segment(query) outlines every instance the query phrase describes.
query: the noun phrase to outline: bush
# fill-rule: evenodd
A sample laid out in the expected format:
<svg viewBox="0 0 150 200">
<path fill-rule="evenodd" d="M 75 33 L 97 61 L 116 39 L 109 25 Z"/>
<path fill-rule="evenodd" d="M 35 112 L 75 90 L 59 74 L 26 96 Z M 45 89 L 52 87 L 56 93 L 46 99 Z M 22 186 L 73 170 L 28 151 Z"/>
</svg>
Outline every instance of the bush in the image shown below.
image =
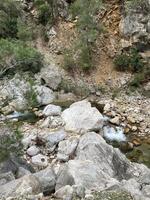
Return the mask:
<svg viewBox="0 0 150 200">
<path fill-rule="evenodd" d="M 115 59 L 114 58 L 114 63 L 117 70 L 120 71 L 128 71 L 137 72 L 142 71 L 142 69 L 144 65 L 144 64 L 140 55 L 137 49 L 135 48 L 131 48 L 129 52 L 121 54 L 122 55 L 117 55 Z"/>
<path fill-rule="evenodd" d="M 28 80 L 28 81 L 30 85 L 29 91 L 28 89 L 27 91 L 24 95 L 24 96 L 27 101 L 28 107 L 30 108 L 34 108 L 39 106 L 39 104 L 37 98 L 37 92 L 35 90 L 34 85 L 34 81 L 32 79 Z"/>
<path fill-rule="evenodd" d="M 17 18 L 18 18 L 20 14 L 19 3 L 18 1 L 7 0 L 3 0 L 1 1 L 0 2 L 0 38 L 8 38 L 6 37 L 16 38 L 17 36 Z"/>
<path fill-rule="evenodd" d="M 18 126 L 14 126 L 14 124 L 12 128 L 12 125 L 8 124 L 7 123 L 7 128 L 6 128 L 2 126 L 0 127 L 1 131 L 0 138 L 0 162 L 1 162 L 7 159 L 8 157 L 9 159 L 10 154 L 21 155 L 22 153 L 23 145 L 22 147 L 21 140 L 22 136 Z"/>
<path fill-rule="evenodd" d="M 20 41 L 12 41 L 5 39 L 1 39 L 0 42 L 0 67 L 1 73 L 0 75 L 2 76 L 9 72 L 14 72 L 14 73 L 19 70 L 22 71 L 29 71 L 34 73 L 39 72 L 42 66 L 42 58 L 41 54 L 37 52 L 34 48 L 28 46 L 24 43 Z"/>
<path fill-rule="evenodd" d="M 44 0 L 46 1 L 40 0 L 35 0 L 34 3 L 35 6 L 37 10 L 38 14 L 38 19 L 39 23 L 44 24 L 42 25 L 46 25 L 47 23 L 51 23 L 49 24 L 53 23 L 58 14 L 57 4 L 57 0 Z"/>
<path fill-rule="evenodd" d="M 129 69 L 130 62 L 129 58 L 126 54 L 122 54 L 117 56 L 116 57 L 114 60 L 114 62 L 116 70 L 121 71 L 125 71 Z"/>
<path fill-rule="evenodd" d="M 25 22 L 20 18 L 18 18 L 17 23 L 17 35 L 18 39 L 22 40 L 23 41 L 31 41 L 33 38 L 33 33 L 32 28 L 34 27 L 30 27 L 25 23 L 27 22 Z"/>
</svg>

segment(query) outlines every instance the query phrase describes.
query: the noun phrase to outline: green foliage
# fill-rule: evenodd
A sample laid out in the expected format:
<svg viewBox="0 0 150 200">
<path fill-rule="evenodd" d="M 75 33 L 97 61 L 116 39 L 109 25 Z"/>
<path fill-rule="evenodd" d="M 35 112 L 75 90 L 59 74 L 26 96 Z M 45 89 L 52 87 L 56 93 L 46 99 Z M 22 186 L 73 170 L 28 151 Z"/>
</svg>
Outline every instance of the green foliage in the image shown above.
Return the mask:
<svg viewBox="0 0 150 200">
<path fill-rule="evenodd" d="M 32 27 L 30 27 L 25 23 L 27 22 L 25 22 L 20 18 L 18 18 L 17 23 L 17 36 L 20 40 L 25 41 L 31 41 L 33 38 L 33 34 Z"/>
<path fill-rule="evenodd" d="M 38 19 L 39 23 L 43 24 L 44 25 L 48 24 L 46 23 L 50 23 L 50 24 L 54 22 L 55 19 L 58 14 L 57 5 L 57 0 L 35 0 L 34 3 L 35 6 L 37 10 L 38 14 Z"/>
<path fill-rule="evenodd" d="M 0 162 L 1 162 L 7 159 L 10 155 L 10 154 L 21 155 L 22 153 L 22 151 L 23 147 L 21 143 L 22 135 L 20 131 L 18 126 L 17 125 L 7 124 L 7 128 L 1 126 L 0 129 L 1 127 L 0 142 Z"/>
<path fill-rule="evenodd" d="M 142 69 L 144 65 L 144 64 L 140 55 L 137 49 L 133 48 L 128 52 L 126 53 L 122 53 L 121 55 L 117 55 L 115 59 L 114 58 L 114 63 L 117 70 L 120 71 L 130 71 L 135 72 L 142 71 Z"/>
<path fill-rule="evenodd" d="M 75 56 L 70 56 L 68 57 L 69 61 L 67 64 L 66 59 L 67 58 L 64 59 L 66 64 L 66 68 L 70 69 L 70 68 L 75 66 L 81 69 L 86 71 L 90 69 L 93 65 L 92 53 L 92 49 L 94 45 L 98 35 L 100 33 L 101 29 L 100 29 L 96 20 L 96 15 L 100 9 L 101 7 L 102 1 L 98 0 L 76 0 L 71 6 L 70 10 L 73 17 L 73 18 L 77 18 L 77 28 L 78 36 L 77 40 L 73 44 L 71 49 L 72 51 L 70 55 L 74 55 Z"/>
<path fill-rule="evenodd" d="M 135 88 L 139 87 L 144 83 L 148 81 L 150 76 L 150 66 L 145 66 L 141 72 L 135 74 L 135 75 L 133 79 L 130 83 L 130 86 Z"/>
<path fill-rule="evenodd" d="M 22 71 L 29 71 L 35 73 L 39 71 L 42 66 L 42 59 L 41 54 L 37 52 L 34 48 L 28 46 L 24 43 L 20 41 L 12 41 L 5 39 L 1 39 L 0 42 L 0 64 L 1 76 L 6 74 L 6 73 L 10 71 L 12 72 L 16 72 L 17 70 Z"/>
<path fill-rule="evenodd" d="M 30 86 L 29 90 L 24 94 L 26 101 L 27 99 L 28 107 L 34 108 L 39 106 L 39 104 L 37 100 L 37 94 L 34 88 L 34 81 L 31 79 L 29 80 L 28 81 L 30 85 Z"/>
<path fill-rule="evenodd" d="M 19 6 L 20 6 L 18 1 L 7 0 L 4 0 L 0 1 L 0 38 L 8 38 L 6 37 L 16 38 L 17 34 L 17 19 L 20 15 L 20 11 Z"/>
<path fill-rule="evenodd" d="M 129 59 L 128 55 L 124 54 L 120 54 L 122 55 L 117 55 L 114 60 L 114 62 L 116 70 L 121 71 L 125 71 L 129 69 L 130 62 Z"/>
</svg>

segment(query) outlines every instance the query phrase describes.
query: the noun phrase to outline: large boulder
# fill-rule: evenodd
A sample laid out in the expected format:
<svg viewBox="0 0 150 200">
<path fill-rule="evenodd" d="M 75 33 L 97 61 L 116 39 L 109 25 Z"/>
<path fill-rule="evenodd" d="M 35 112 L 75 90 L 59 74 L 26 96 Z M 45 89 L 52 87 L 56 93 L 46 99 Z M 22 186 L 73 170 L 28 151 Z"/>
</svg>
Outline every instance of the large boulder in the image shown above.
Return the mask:
<svg viewBox="0 0 150 200">
<path fill-rule="evenodd" d="M 56 191 L 66 185 L 74 185 L 78 184 L 83 186 L 87 191 L 93 189 L 98 191 L 113 190 L 117 189 L 129 192 L 136 200 L 144 200 L 144 199 L 148 200 L 150 197 L 149 191 L 150 183 L 149 178 L 145 178 L 150 176 L 150 170 L 146 166 L 139 164 L 131 163 L 119 150 L 114 148 L 105 142 L 105 141 L 100 135 L 93 132 L 89 132 L 81 136 L 76 152 L 76 156 L 74 160 L 70 160 L 69 162 L 62 165 L 59 170 L 56 185 Z"/>
<path fill-rule="evenodd" d="M 42 192 L 47 193 L 53 192 L 55 190 L 56 178 L 55 174 L 52 168 L 51 167 L 47 167 L 47 168 L 38 172 L 33 175 L 38 178 L 42 188 Z"/>
<path fill-rule="evenodd" d="M 102 115 L 96 108 L 91 106 L 91 105 L 88 101 L 84 100 L 72 104 L 69 108 L 63 111 L 62 116 L 63 119 L 66 125 L 65 124 L 65 129 L 68 131 L 77 132 L 79 133 L 83 131 L 92 131 L 101 129 L 103 125 L 104 119 Z"/>
<path fill-rule="evenodd" d="M 99 170 L 100 169 L 105 173 L 112 177 L 116 177 L 118 179 L 124 178 L 126 175 L 126 171 L 130 163 L 126 158 L 118 149 L 114 149 L 111 145 L 108 145 L 104 139 L 99 135 L 93 132 L 89 132 L 89 133 L 84 134 L 80 139 L 76 153 L 77 157 L 77 159 L 82 160 L 89 160 L 96 164 L 95 165 L 99 166 Z"/>
<path fill-rule="evenodd" d="M 53 191 L 54 191 L 56 180 L 55 175 L 52 168 L 50 167 L 49 167 L 44 170 L 43 170 L 31 175 L 27 175 L 23 177 L 12 181 L 6 184 L 0 186 L 0 199 L 4 199 L 8 197 L 15 197 L 15 198 L 27 195 L 35 195 L 41 193 L 46 193 L 46 192 L 50 193 Z"/>
<path fill-rule="evenodd" d="M 109 178 L 111 177 L 105 173 L 101 170 L 100 170 L 99 166 L 95 165 L 92 161 L 88 160 L 83 161 L 81 160 L 70 160 L 68 163 L 61 167 L 60 171 L 59 171 L 57 180 L 56 185 L 56 191 L 62 187 L 66 185 L 77 185 L 77 184 L 81 185 L 87 189 L 91 189 L 90 190 L 98 188 L 101 189 L 103 189 L 107 186 L 105 185 L 116 184 L 118 183 L 117 180 Z"/>
<path fill-rule="evenodd" d="M 4 81 L 3 85 L 0 86 L 0 96 L 3 103 L 5 103 L 7 101 L 9 104 L 11 101 L 11 106 L 12 106 L 14 110 L 23 110 L 27 108 L 27 103 L 28 103 L 26 98 L 25 97 L 26 93 L 30 90 L 30 86 L 29 82 L 28 82 L 24 79 L 22 79 L 19 75 L 15 75 L 13 79 Z"/>
</svg>

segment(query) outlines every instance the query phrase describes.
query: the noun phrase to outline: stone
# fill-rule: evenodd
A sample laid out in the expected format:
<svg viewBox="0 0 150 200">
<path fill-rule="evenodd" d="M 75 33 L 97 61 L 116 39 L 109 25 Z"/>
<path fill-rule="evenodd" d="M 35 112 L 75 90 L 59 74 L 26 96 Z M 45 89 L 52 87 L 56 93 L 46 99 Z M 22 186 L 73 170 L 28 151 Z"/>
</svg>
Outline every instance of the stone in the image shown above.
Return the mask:
<svg viewBox="0 0 150 200">
<path fill-rule="evenodd" d="M 85 196 L 85 188 L 81 185 L 73 185 L 72 188 L 73 186 L 74 193 L 75 193 L 77 197 L 82 198 L 86 197 Z"/>
<path fill-rule="evenodd" d="M 134 124 L 135 123 L 135 119 L 133 117 L 129 116 L 128 115 L 127 119 L 130 123 Z"/>
<path fill-rule="evenodd" d="M 32 173 L 30 171 L 22 167 L 19 167 L 17 173 L 16 177 L 19 178 L 20 178 L 26 175 L 30 175 Z"/>
<path fill-rule="evenodd" d="M 27 194 L 39 194 L 42 190 L 41 191 L 41 186 L 37 178 L 32 175 L 27 175 L 29 176 L 25 176 L 19 179 L 14 180 L 8 183 L 1 186 L 0 189 L 0 199 L 11 197 L 16 197 L 14 198 Z"/>
<path fill-rule="evenodd" d="M 34 86 L 35 91 L 37 94 L 37 100 L 40 105 L 47 105 L 53 102 L 55 98 L 55 94 L 54 93 L 50 88 L 43 86 Z"/>
<path fill-rule="evenodd" d="M 99 130 L 102 128 L 104 121 L 104 119 L 102 115 L 95 107 L 91 107 L 91 104 L 87 101 L 85 100 L 74 103 L 68 109 L 64 110 L 61 116 L 65 123 L 65 128 L 68 132 L 69 131 L 80 133 L 83 131 L 86 131 L 91 130 L 89 131 L 95 130 Z"/>
<path fill-rule="evenodd" d="M 6 100 L 10 103 L 11 103 L 10 107 L 13 107 L 14 110 L 25 110 L 27 107 L 27 99 L 25 98 L 25 94 L 30 90 L 30 86 L 29 82 L 22 78 L 20 75 L 16 74 L 13 79 L 4 81 L 4 83 L 0 88 L 0 96 L 3 97 L 1 98 Z"/>
<path fill-rule="evenodd" d="M 111 119 L 110 120 L 111 123 L 114 124 L 119 125 L 120 123 L 120 118 L 117 116 Z"/>
<path fill-rule="evenodd" d="M 141 141 L 138 139 L 133 139 L 132 143 L 133 143 L 134 146 L 140 146 L 141 145 Z"/>
<path fill-rule="evenodd" d="M 77 147 L 78 143 L 78 138 L 74 137 L 72 137 L 68 139 L 60 142 L 58 148 L 57 159 L 63 161 L 68 161 L 71 156 L 73 156 L 74 153 Z"/>
<path fill-rule="evenodd" d="M 25 159 L 21 158 L 11 155 L 10 157 L 3 162 L 0 163 L 0 173 L 4 173 L 11 172 L 15 175 L 18 173 L 19 167 L 21 167 L 31 172 L 32 173 L 36 172 L 35 171 L 32 166 L 28 163 L 27 162 Z"/>
<path fill-rule="evenodd" d="M 104 110 L 105 113 L 110 111 L 111 106 L 108 102 L 106 105 L 105 103 Z"/>
<path fill-rule="evenodd" d="M 69 185 L 65 185 L 67 186 L 62 187 L 58 190 L 56 191 L 54 195 L 56 198 L 66 200 L 66 199 L 71 200 L 73 196 L 73 188 Z"/>
<path fill-rule="evenodd" d="M 111 177 L 115 177 L 114 176 L 115 173 L 119 180 L 120 179 L 126 177 L 126 171 L 127 167 L 131 164 L 129 162 L 123 154 L 117 149 L 115 149 L 111 146 L 106 143 L 106 142 L 100 135 L 93 132 L 90 132 L 85 134 L 81 137 L 76 151 L 77 159 L 83 161 L 88 160 L 92 161 L 95 165 L 99 167 L 99 171 L 100 170 L 104 173 L 105 173 Z M 114 170 L 115 168 L 115 172 Z"/>
<path fill-rule="evenodd" d="M 59 106 L 54 105 L 50 104 L 51 105 L 48 105 L 44 108 L 43 113 L 44 116 L 56 116 L 61 114 L 61 107 Z"/>
<path fill-rule="evenodd" d="M 52 132 L 51 132 L 46 135 L 44 135 L 44 139 L 45 139 L 49 147 L 52 147 L 57 144 L 61 141 L 65 139 L 67 136 L 66 132 L 62 129 L 56 131 Z"/>
<path fill-rule="evenodd" d="M 33 175 L 38 178 L 42 188 L 42 192 L 46 193 L 50 193 L 54 191 L 56 182 L 56 177 L 53 169 L 51 168 L 53 167 L 47 167 L 47 168 L 38 172 Z"/>
<path fill-rule="evenodd" d="M 48 163 L 48 159 L 47 156 L 41 155 L 43 154 L 39 154 L 37 155 L 32 157 L 31 160 L 32 164 L 38 167 L 47 167 Z"/>
<path fill-rule="evenodd" d="M 44 68 L 43 68 L 40 73 L 40 77 L 43 81 L 44 80 L 46 86 L 47 86 L 53 90 L 57 90 L 62 80 L 62 79 L 61 75 L 62 76 L 59 69 L 58 70 L 57 66 L 48 66 Z"/>
<path fill-rule="evenodd" d="M 6 173 L 0 174 L 0 185 L 2 185 L 7 183 L 13 180 L 15 180 L 14 174 L 12 172 L 8 172 Z"/>
<path fill-rule="evenodd" d="M 132 131 L 135 131 L 133 132 L 137 131 L 137 126 L 132 126 Z"/>
<path fill-rule="evenodd" d="M 69 160 L 68 163 L 65 164 L 61 167 L 59 172 L 57 176 L 56 187 L 55 189 L 56 191 L 66 185 L 81 185 L 87 189 L 91 189 L 90 190 L 98 188 L 101 189 L 105 188 L 105 184 L 106 186 L 109 181 L 113 182 L 112 181 L 114 180 L 112 178 L 111 181 L 109 176 L 100 170 L 98 166 L 89 160 Z M 117 181 L 114 182 L 117 183 Z"/>
<path fill-rule="evenodd" d="M 34 146 L 31 146 L 31 147 L 27 149 L 27 154 L 32 157 L 33 156 L 37 155 L 40 151 L 38 147 Z"/>
</svg>

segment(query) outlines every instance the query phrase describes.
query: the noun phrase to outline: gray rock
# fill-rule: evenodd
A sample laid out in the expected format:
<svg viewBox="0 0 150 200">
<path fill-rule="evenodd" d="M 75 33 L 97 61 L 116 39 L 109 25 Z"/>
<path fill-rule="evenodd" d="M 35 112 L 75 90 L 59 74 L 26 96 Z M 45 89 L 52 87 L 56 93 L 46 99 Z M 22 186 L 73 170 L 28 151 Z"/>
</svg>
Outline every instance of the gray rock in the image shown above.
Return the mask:
<svg viewBox="0 0 150 200">
<path fill-rule="evenodd" d="M 41 186 L 37 178 L 32 175 L 28 175 L 30 176 L 25 176 L 22 178 L 15 180 L 12 181 L 8 183 L 1 186 L 0 189 L 0 199 L 1 199 L 9 197 L 16 197 L 21 196 L 27 194 L 38 194 L 42 191 Z"/>
<path fill-rule="evenodd" d="M 96 108 L 90 106 L 92 105 L 88 102 L 89 101 L 84 100 L 82 101 L 80 101 L 73 104 L 67 109 L 63 111 L 62 115 L 62 119 L 63 119 L 66 125 L 65 124 L 65 129 L 68 131 L 78 132 L 79 133 L 83 131 L 94 130 L 98 130 L 102 128 L 104 120 L 102 115 L 101 114 Z"/>
<path fill-rule="evenodd" d="M 8 172 L 6 173 L 0 174 L 0 185 L 6 184 L 7 183 L 13 180 L 15 180 L 15 178 L 12 172 Z"/>
<path fill-rule="evenodd" d="M 52 89 L 55 90 L 56 90 L 61 82 L 62 79 L 60 71 L 56 66 L 50 66 L 46 67 L 41 70 L 40 77 L 43 81 L 44 79 L 44 81 L 46 85 L 47 86 Z"/>
<path fill-rule="evenodd" d="M 43 86 L 34 86 L 34 88 L 37 94 L 37 100 L 40 105 L 47 105 L 53 102 L 55 98 L 55 96 L 52 90 L 47 87 Z"/>
<path fill-rule="evenodd" d="M 47 142 L 49 147 L 55 146 L 54 145 L 59 143 L 60 141 L 64 140 L 67 136 L 66 132 L 63 130 L 57 130 L 59 131 L 51 132 L 44 137 L 46 141 Z"/>
<path fill-rule="evenodd" d="M 61 117 L 59 116 L 50 116 L 46 118 L 42 124 L 41 127 L 44 128 L 56 129 L 57 127 L 57 129 L 64 126 L 64 123 Z"/>
<path fill-rule="evenodd" d="M 38 178 L 40 183 L 42 187 L 42 192 L 46 193 L 50 193 L 54 191 L 56 182 L 56 177 L 54 172 L 52 168 L 51 167 L 47 167 L 47 168 L 38 172 L 33 175 Z"/>
<path fill-rule="evenodd" d="M 17 174 L 17 178 L 20 178 L 26 175 L 30 175 L 32 173 L 30 171 L 22 167 L 19 167 L 18 170 Z"/>
<path fill-rule="evenodd" d="M 27 154 L 30 156 L 34 156 L 38 154 L 40 150 L 39 149 L 39 148 L 35 146 L 31 146 L 31 147 L 27 149 Z"/>
<path fill-rule="evenodd" d="M 27 107 L 27 101 L 25 97 L 26 91 L 27 93 L 30 89 L 30 85 L 26 80 L 22 79 L 23 78 L 18 75 L 14 75 L 16 76 L 12 79 L 8 81 L 7 79 L 4 84 L 0 88 L 0 95 L 2 98 L 3 99 L 8 100 L 8 102 L 11 102 L 12 107 L 13 105 L 14 110 L 25 110 Z"/>
<path fill-rule="evenodd" d="M 66 200 L 71 200 L 73 196 L 73 188 L 69 185 L 67 185 L 63 187 L 56 191 L 54 195 L 56 198 L 65 200 L 68 199 Z"/>
<path fill-rule="evenodd" d="M 99 166 L 98 166 L 91 161 L 87 160 L 84 161 L 80 160 L 70 160 L 69 162 L 65 164 L 61 167 L 57 178 L 56 187 L 55 189 L 56 191 L 62 187 L 66 185 L 81 185 L 87 189 L 91 189 L 90 190 L 98 188 L 100 189 L 104 189 L 109 182 L 114 183 L 118 183 L 117 180 L 111 179 L 110 176 L 105 173 L 101 170 L 99 168 Z"/>
<path fill-rule="evenodd" d="M 77 159 L 82 160 L 89 160 L 93 162 L 97 166 L 98 166 L 100 167 L 98 168 L 111 177 L 116 177 L 119 179 L 124 178 L 126 175 L 126 171 L 130 163 L 126 158 L 118 149 L 114 149 L 112 146 L 108 145 L 104 139 L 99 135 L 93 132 L 91 132 L 83 135 L 80 139 L 76 153 L 77 157 Z"/>
<path fill-rule="evenodd" d="M 33 165 L 37 166 L 38 167 L 47 167 L 48 163 L 48 157 L 41 154 L 39 154 L 37 155 L 32 157 L 31 161 Z"/>
<path fill-rule="evenodd" d="M 85 188 L 81 185 L 73 185 L 73 189 L 75 194 L 76 194 L 76 196 L 80 198 L 84 198 L 85 196 Z"/>
<path fill-rule="evenodd" d="M 44 108 L 43 113 L 44 116 L 56 116 L 61 114 L 61 107 L 59 106 L 54 105 L 50 104 L 51 105 L 48 105 Z"/>
<path fill-rule="evenodd" d="M 63 161 L 68 161 L 71 155 L 72 157 L 74 153 L 78 144 L 78 138 L 76 137 L 72 137 L 68 139 L 60 142 L 58 148 L 58 150 L 57 159 Z"/>
<path fill-rule="evenodd" d="M 18 157 L 12 156 L 11 155 L 8 159 L 3 162 L 0 163 L 0 173 L 3 173 L 12 172 L 14 175 L 17 174 L 19 167 L 21 167 L 31 172 L 32 173 L 34 173 L 35 172 L 32 166 L 26 162 L 27 161 L 23 159 Z"/>
</svg>

